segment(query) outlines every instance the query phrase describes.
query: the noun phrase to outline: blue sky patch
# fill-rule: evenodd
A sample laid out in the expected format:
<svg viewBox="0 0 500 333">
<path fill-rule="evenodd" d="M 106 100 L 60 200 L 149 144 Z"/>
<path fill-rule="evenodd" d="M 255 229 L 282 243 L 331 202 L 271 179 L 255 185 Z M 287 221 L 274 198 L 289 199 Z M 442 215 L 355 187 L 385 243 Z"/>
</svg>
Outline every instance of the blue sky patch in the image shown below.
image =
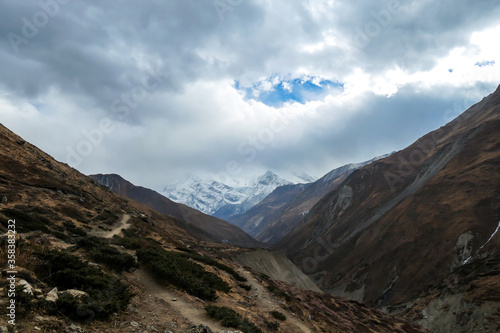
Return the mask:
<svg viewBox="0 0 500 333">
<path fill-rule="evenodd" d="M 482 61 L 478 62 L 474 65 L 480 67 L 493 66 L 495 65 L 495 61 Z"/>
<path fill-rule="evenodd" d="M 335 82 L 330 80 L 314 77 L 299 78 L 288 80 L 283 79 L 277 76 L 271 76 L 270 78 L 255 83 L 250 87 L 245 87 L 241 86 L 239 81 L 235 81 L 235 89 L 245 92 L 245 99 L 252 99 L 263 103 L 272 107 L 280 107 L 289 102 L 297 102 L 303 104 L 310 101 L 319 100 L 330 94 L 343 92 L 344 88 L 343 83 Z"/>
</svg>

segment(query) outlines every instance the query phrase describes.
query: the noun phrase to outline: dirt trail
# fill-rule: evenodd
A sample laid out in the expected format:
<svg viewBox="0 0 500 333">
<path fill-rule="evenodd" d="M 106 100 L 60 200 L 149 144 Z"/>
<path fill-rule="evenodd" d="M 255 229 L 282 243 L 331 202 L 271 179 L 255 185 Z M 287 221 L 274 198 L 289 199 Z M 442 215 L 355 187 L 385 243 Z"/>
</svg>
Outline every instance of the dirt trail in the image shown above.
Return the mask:
<svg viewBox="0 0 500 333">
<path fill-rule="evenodd" d="M 187 295 L 183 293 L 170 290 L 166 287 L 159 284 L 155 281 L 150 274 L 142 269 L 139 269 L 134 272 L 134 276 L 137 280 L 144 288 L 144 292 L 164 300 L 177 312 L 182 316 L 188 319 L 193 324 L 197 325 L 204 324 L 211 328 L 215 332 L 226 332 L 226 329 L 222 327 L 219 323 L 213 320 L 207 316 L 202 302 L 189 300 Z M 176 302 L 172 300 L 176 298 Z"/>
<path fill-rule="evenodd" d="M 111 230 L 103 233 L 99 233 L 99 236 L 105 238 L 111 238 L 116 235 L 120 234 L 122 229 L 126 229 L 130 227 L 132 225 L 131 224 L 127 222 L 130 220 L 130 215 L 126 214 L 124 214 L 121 219 L 118 225 Z"/>
<path fill-rule="evenodd" d="M 241 268 L 237 271 L 244 276 L 248 281 L 247 283 L 251 285 L 252 289 L 256 294 L 256 301 L 259 308 L 264 309 L 268 311 L 276 310 L 283 311 L 281 307 L 264 287 L 255 280 L 251 273 Z M 299 330 L 288 331 L 286 332 L 301 333 L 310 333 L 314 332 L 298 319 L 294 317 L 290 314 L 287 315 L 286 323 L 290 323 Z"/>
</svg>

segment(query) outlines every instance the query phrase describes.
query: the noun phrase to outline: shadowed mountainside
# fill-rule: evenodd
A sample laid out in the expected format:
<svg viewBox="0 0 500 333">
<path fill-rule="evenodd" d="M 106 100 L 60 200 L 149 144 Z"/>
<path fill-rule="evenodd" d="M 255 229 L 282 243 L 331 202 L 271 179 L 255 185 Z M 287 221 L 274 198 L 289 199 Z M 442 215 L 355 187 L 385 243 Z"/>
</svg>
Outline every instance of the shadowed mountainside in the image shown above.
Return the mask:
<svg viewBox="0 0 500 333">
<path fill-rule="evenodd" d="M 405 149 L 354 172 L 335 189 L 317 203 L 297 229 L 277 243 L 276 247 L 286 252 L 290 258 L 316 281 L 323 290 L 378 306 L 390 306 L 408 302 L 444 280 L 462 266 L 474 264 L 476 260 L 497 256 L 500 238 L 495 232 L 500 220 L 500 88 L 495 93 L 487 97 L 445 126 L 424 136 Z M 491 283 L 477 283 L 476 288 L 485 288 L 479 295 L 486 295 L 492 287 Z M 474 320 L 455 313 L 454 322 Z M 482 326 L 481 320 L 489 323 L 484 312 L 475 322 Z M 483 304 L 487 298 L 478 296 L 474 301 Z M 495 278 L 499 279 L 499 272 L 493 270 Z M 500 305 L 500 298 L 495 297 L 496 306 Z M 489 329 L 496 324 L 483 324 Z"/>
<path fill-rule="evenodd" d="M 258 240 L 267 243 L 275 243 L 287 235 L 295 228 L 314 205 L 328 193 L 335 189 L 349 175 L 357 169 L 374 161 L 382 157 L 377 157 L 372 160 L 360 163 L 351 163 L 335 169 L 331 171 L 313 183 L 283 186 L 278 188 L 261 202 L 242 215 L 235 216 L 228 220 L 240 227 Z"/>
</svg>

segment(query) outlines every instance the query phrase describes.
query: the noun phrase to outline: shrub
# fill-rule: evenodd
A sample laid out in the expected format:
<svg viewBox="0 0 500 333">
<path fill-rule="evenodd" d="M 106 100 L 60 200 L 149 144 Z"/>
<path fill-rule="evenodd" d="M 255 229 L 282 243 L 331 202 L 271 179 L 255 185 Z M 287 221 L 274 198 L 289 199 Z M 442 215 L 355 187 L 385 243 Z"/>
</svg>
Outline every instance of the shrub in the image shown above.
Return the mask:
<svg viewBox="0 0 500 333">
<path fill-rule="evenodd" d="M 268 329 L 272 331 L 277 331 L 279 329 L 280 325 L 279 323 L 275 321 L 273 322 L 265 321 L 265 323 Z"/>
<path fill-rule="evenodd" d="M 122 253 L 117 249 L 111 246 L 104 240 L 93 236 L 78 239 L 77 245 L 86 250 L 91 258 L 97 262 L 106 265 L 108 268 L 113 269 L 119 272 L 126 271 L 133 271 L 138 265 L 134 257 L 126 253 Z"/>
<path fill-rule="evenodd" d="M 272 293 L 276 296 L 285 298 L 285 300 L 290 301 L 291 299 L 290 295 L 287 293 L 283 291 L 278 287 L 271 281 L 267 281 L 271 284 L 265 287 Z"/>
<path fill-rule="evenodd" d="M 227 292 L 230 290 L 230 286 L 215 274 L 205 271 L 202 266 L 192 261 L 185 257 L 172 252 L 168 252 L 163 249 L 155 246 L 154 248 L 142 249 L 136 251 L 139 262 L 150 270 L 157 279 L 167 282 L 184 290 L 190 294 L 205 300 L 214 301 L 217 297 L 216 290 Z"/>
<path fill-rule="evenodd" d="M 220 307 L 211 305 L 209 305 L 204 308 L 210 317 L 215 319 L 221 322 L 222 326 L 227 327 L 231 327 L 240 330 L 245 333 L 262 333 L 262 331 L 256 326 L 246 318 L 244 318 L 233 310 L 229 308 L 224 306 Z"/>
<path fill-rule="evenodd" d="M 16 231 L 19 233 L 23 233 L 38 230 L 44 232 L 49 232 L 47 225 L 51 225 L 51 221 L 41 215 L 37 213 L 29 213 L 28 210 L 24 211 L 10 208 L 2 209 L 2 214 L 6 216 L 10 219 L 16 220 Z M 5 223 L 2 221 L 3 225 Z"/>
<path fill-rule="evenodd" d="M 250 285 L 244 284 L 239 284 L 240 287 L 248 291 L 250 291 L 252 287 Z"/>
<path fill-rule="evenodd" d="M 136 239 L 134 239 L 127 237 L 120 237 L 116 235 L 115 235 L 113 239 L 115 244 L 122 246 L 127 249 L 136 250 L 142 247 L 141 242 Z"/>
<path fill-rule="evenodd" d="M 63 222 L 64 227 L 65 225 L 66 230 L 73 234 L 75 234 L 81 236 L 87 236 L 87 232 L 81 228 L 75 226 L 75 224 L 71 221 L 67 221 Z"/>
<path fill-rule="evenodd" d="M 106 319 L 113 313 L 117 312 L 126 308 L 133 296 L 126 285 L 119 280 L 106 274 L 96 267 L 90 266 L 87 263 L 72 255 L 54 250 L 44 253 L 38 253 L 37 255 L 40 260 L 37 265 L 36 270 L 39 277 L 53 287 L 57 287 L 59 290 L 76 289 L 87 292 L 89 296 L 80 298 L 78 300 L 71 297 L 64 297 L 52 308 L 49 306 L 48 310 L 64 314 L 78 320 Z"/>
<path fill-rule="evenodd" d="M 287 319 L 286 315 L 285 315 L 282 313 L 278 311 L 271 311 L 271 315 L 276 319 L 281 321 L 285 321 Z"/>
<path fill-rule="evenodd" d="M 225 271 L 234 277 L 237 281 L 241 282 L 245 282 L 248 280 L 245 278 L 228 266 L 223 264 L 212 258 L 207 256 L 203 256 L 195 254 L 189 253 L 178 253 L 178 255 L 188 258 L 190 258 L 211 266 L 216 267 L 220 269 Z"/>
<path fill-rule="evenodd" d="M 105 209 L 96 216 L 95 219 L 96 220 L 103 223 L 107 225 L 112 225 L 118 221 L 118 216 L 106 209 Z"/>
</svg>

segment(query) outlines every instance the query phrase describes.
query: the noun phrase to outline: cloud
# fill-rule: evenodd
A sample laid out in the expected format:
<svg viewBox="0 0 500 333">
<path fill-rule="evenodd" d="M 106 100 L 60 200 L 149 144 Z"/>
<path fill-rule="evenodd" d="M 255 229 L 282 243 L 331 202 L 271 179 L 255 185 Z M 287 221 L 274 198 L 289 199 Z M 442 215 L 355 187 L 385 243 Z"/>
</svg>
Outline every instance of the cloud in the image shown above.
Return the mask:
<svg viewBox="0 0 500 333">
<path fill-rule="evenodd" d="M 276 0 L 208 1 L 151 1 L 139 3 L 131 0 L 115 2 L 68 0 L 28 0 L 20 2 L 0 0 L 0 120 L 7 126 L 61 160 L 69 162 L 85 173 L 116 172 L 137 183 L 159 189 L 184 173 L 215 173 L 227 171 L 236 161 L 240 175 L 266 169 L 306 172 L 318 176 L 344 163 L 361 161 L 403 147 L 419 136 L 446 123 L 442 114 L 461 111 L 494 89 L 500 81 L 498 37 L 500 6 L 497 1 L 418 1 L 402 0 L 353 2 L 344 0 L 307 2 Z M 67 157 L 71 149 L 80 155 L 80 162 Z"/>
</svg>

